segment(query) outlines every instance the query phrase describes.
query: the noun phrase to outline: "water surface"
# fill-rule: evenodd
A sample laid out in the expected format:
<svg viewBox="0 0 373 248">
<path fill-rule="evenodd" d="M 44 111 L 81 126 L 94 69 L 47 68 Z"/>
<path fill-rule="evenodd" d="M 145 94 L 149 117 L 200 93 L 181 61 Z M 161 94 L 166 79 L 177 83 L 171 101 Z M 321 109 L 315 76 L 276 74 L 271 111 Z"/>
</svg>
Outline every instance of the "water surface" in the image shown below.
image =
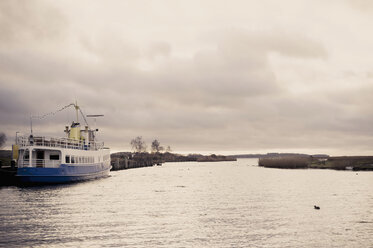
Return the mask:
<svg viewBox="0 0 373 248">
<path fill-rule="evenodd" d="M 242 159 L 236 162 L 200 163 L 168 163 L 162 166 L 151 167 L 112 172 L 110 178 L 69 185 L 63 185 L 21 188 L 17 187 L 0 187 L 0 247 L 22 247 L 26 246 L 43 247 L 172 247 L 373 247 L 373 172 L 363 172 L 323 170 L 292 170 L 268 169 L 255 166 L 256 160 Z M 321 210 L 314 210 L 313 205 L 321 206 Z"/>
</svg>

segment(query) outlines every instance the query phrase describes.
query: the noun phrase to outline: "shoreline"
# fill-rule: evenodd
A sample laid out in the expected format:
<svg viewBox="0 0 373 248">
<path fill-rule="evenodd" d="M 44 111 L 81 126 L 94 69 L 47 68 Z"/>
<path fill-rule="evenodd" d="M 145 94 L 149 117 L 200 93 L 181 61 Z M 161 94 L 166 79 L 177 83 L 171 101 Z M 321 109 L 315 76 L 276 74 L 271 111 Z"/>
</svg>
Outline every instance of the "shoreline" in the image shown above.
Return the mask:
<svg viewBox="0 0 373 248">
<path fill-rule="evenodd" d="M 275 157 L 259 158 L 258 166 L 269 168 L 288 169 L 328 169 L 339 170 L 362 171 L 373 171 L 373 156 L 343 156 L 323 158 L 317 158 L 310 156 L 284 156 L 282 157 Z"/>
</svg>

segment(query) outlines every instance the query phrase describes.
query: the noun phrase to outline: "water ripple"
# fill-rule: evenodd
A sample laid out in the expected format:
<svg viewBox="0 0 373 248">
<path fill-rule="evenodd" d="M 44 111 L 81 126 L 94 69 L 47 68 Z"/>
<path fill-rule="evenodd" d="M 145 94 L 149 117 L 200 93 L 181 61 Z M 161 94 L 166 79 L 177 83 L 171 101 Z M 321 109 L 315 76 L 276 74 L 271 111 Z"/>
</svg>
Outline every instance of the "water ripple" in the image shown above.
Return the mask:
<svg viewBox="0 0 373 248">
<path fill-rule="evenodd" d="M 113 172 L 111 177 L 102 180 L 92 181 L 77 184 L 23 188 L 13 187 L 0 187 L 0 246 L 7 247 L 121 247 L 125 246 L 132 247 L 370 247 L 373 242 L 373 193 L 369 190 L 373 185 L 373 172 L 360 172 L 358 177 L 352 172 L 345 172 L 326 170 L 273 170 L 246 165 L 255 163 L 251 160 L 240 160 L 236 162 L 210 163 L 168 163 L 163 166 Z M 313 205 L 321 206 L 321 210 L 314 210 Z"/>
</svg>

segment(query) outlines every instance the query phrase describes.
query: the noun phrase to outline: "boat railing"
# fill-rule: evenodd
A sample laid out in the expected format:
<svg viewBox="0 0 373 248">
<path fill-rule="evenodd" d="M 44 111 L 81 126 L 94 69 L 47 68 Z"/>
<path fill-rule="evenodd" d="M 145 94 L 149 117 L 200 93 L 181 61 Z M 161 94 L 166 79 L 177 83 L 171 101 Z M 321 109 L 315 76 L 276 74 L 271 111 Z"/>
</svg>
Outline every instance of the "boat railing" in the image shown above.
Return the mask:
<svg viewBox="0 0 373 248">
<path fill-rule="evenodd" d="M 103 148 L 105 143 L 101 142 L 90 142 L 87 144 L 82 140 L 77 140 L 66 138 L 58 138 L 39 136 L 35 136 L 31 138 L 29 137 L 24 136 L 20 136 L 18 137 L 17 138 L 17 143 L 20 147 L 31 146 L 35 146 L 54 147 L 71 149 L 88 150 L 98 150 Z"/>
<path fill-rule="evenodd" d="M 60 166 L 61 162 L 61 160 L 54 160 L 36 159 L 32 159 L 31 164 L 29 159 L 24 159 L 22 162 L 22 167 L 36 167 L 53 168 L 57 168 Z"/>
</svg>

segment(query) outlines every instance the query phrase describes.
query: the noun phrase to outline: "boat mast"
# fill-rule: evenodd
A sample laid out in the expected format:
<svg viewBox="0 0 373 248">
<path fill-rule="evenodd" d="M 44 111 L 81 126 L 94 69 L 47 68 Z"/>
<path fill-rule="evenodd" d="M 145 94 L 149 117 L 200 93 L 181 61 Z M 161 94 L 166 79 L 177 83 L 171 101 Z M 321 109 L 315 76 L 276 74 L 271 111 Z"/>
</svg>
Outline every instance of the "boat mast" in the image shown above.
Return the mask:
<svg viewBox="0 0 373 248">
<path fill-rule="evenodd" d="M 75 106 L 74 104 L 76 111 L 76 119 L 78 124 L 79 122 L 79 116 L 78 118 L 79 114 L 78 115 L 79 106 L 77 104 L 77 100 L 75 104 Z"/>
<path fill-rule="evenodd" d="M 33 134 L 32 123 L 32 115 L 30 115 L 30 122 L 31 136 Z"/>
</svg>

